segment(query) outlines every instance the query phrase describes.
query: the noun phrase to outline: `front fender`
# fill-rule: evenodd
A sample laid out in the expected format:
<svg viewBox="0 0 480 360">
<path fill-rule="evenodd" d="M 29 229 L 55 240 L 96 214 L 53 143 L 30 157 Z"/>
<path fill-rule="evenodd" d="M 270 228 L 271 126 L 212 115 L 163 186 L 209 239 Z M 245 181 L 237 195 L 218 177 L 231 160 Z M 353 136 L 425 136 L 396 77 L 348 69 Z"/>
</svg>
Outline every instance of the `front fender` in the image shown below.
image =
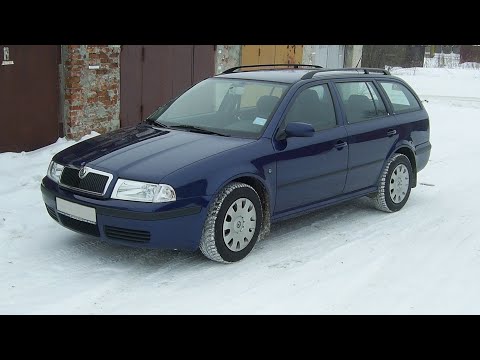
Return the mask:
<svg viewBox="0 0 480 360">
<path fill-rule="evenodd" d="M 177 198 L 186 198 L 200 196 L 211 196 L 217 194 L 220 189 L 230 182 L 241 177 L 247 176 L 255 178 L 262 182 L 269 193 L 271 201 L 275 198 L 276 166 L 273 148 L 270 140 L 262 138 L 257 141 L 221 153 L 202 160 L 180 169 L 167 176 L 161 181 L 174 187 L 176 192 Z"/>
</svg>

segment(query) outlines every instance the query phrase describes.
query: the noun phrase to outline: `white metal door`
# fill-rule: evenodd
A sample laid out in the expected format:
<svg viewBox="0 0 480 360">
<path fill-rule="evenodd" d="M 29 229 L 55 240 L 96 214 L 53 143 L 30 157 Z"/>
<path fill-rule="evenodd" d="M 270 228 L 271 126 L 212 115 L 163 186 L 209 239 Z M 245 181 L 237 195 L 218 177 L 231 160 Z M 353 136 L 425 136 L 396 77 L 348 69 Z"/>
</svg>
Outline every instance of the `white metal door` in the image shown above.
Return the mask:
<svg viewBox="0 0 480 360">
<path fill-rule="evenodd" d="M 314 45 L 314 53 L 313 60 L 315 65 L 319 65 L 323 67 L 330 68 L 343 68 L 344 64 L 344 45 Z"/>
</svg>

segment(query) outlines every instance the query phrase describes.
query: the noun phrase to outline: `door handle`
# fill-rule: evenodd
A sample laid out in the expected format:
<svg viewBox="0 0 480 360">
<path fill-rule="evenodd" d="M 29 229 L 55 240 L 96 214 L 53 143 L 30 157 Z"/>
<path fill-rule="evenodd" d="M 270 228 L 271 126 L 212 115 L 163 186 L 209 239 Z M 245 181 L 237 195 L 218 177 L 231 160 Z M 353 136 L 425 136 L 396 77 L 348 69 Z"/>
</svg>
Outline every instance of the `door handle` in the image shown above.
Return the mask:
<svg viewBox="0 0 480 360">
<path fill-rule="evenodd" d="M 335 148 L 339 150 L 340 150 L 347 146 L 348 145 L 347 142 L 340 140 L 335 144 Z"/>
<path fill-rule="evenodd" d="M 387 132 L 387 136 L 389 136 L 389 137 L 393 136 L 397 134 L 397 131 L 394 129 L 389 129 Z"/>
</svg>

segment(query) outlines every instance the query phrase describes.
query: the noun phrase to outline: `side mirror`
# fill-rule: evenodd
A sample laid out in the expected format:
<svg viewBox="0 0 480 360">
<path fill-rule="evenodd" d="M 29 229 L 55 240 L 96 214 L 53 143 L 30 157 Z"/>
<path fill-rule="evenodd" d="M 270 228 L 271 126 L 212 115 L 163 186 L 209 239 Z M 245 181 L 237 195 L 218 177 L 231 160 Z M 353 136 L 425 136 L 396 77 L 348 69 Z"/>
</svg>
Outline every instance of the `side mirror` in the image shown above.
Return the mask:
<svg viewBox="0 0 480 360">
<path fill-rule="evenodd" d="M 311 137 L 314 135 L 315 131 L 312 125 L 307 123 L 297 122 L 290 122 L 292 123 L 288 123 L 285 129 L 285 133 L 287 138 L 290 137 Z"/>
</svg>

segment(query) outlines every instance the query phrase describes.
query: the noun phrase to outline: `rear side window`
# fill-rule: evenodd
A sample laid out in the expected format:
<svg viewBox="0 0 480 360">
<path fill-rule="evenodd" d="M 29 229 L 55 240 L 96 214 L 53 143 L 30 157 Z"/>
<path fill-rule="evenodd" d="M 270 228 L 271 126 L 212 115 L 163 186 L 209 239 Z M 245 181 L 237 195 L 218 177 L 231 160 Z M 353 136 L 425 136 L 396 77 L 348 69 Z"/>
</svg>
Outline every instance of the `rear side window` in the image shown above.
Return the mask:
<svg viewBox="0 0 480 360">
<path fill-rule="evenodd" d="M 403 85 L 399 83 L 393 82 L 379 82 L 382 87 L 385 91 L 392 105 L 394 112 L 397 113 L 418 110 L 421 108 L 418 102 L 413 94 Z"/>
<path fill-rule="evenodd" d="M 387 115 L 387 111 L 385 106 L 378 93 L 372 82 L 367 82 L 367 85 L 373 98 L 374 104 L 376 108 L 377 114 L 377 115 L 382 116 L 383 116 Z"/>
<path fill-rule="evenodd" d="M 375 118 L 379 116 L 384 116 L 387 114 L 385 106 L 372 82 L 343 82 L 341 83 L 336 83 L 346 114 L 348 123 L 350 124 L 364 121 Z"/>
</svg>

